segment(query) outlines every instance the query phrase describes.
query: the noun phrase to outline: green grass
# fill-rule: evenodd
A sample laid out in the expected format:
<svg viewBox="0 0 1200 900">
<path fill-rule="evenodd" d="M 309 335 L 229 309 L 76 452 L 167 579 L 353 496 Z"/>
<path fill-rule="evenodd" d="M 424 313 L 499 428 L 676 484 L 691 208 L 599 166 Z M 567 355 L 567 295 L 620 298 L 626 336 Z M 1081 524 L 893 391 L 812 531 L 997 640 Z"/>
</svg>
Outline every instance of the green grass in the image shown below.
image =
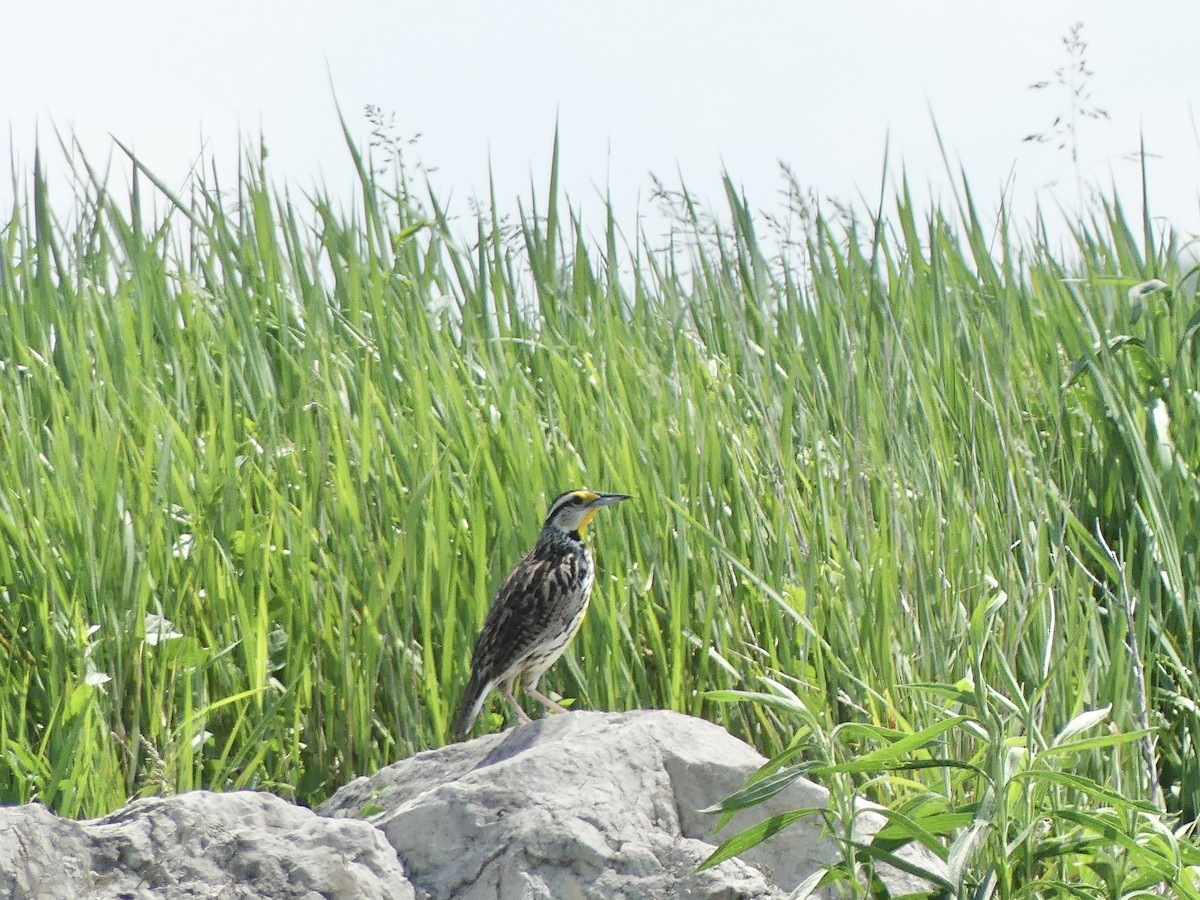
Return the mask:
<svg viewBox="0 0 1200 900">
<path fill-rule="evenodd" d="M 314 805 L 352 777 L 445 741 L 478 627 L 501 576 L 533 540 L 549 498 L 581 483 L 638 497 L 599 517 L 590 533 L 601 567 L 591 612 L 571 650 L 545 683 L 583 708 L 670 708 L 715 720 L 785 764 L 820 764 L 841 804 L 856 789 L 919 822 L 919 808 L 947 817 L 925 833 L 955 865 L 956 887 L 1030 896 L 1059 881 L 1107 885 L 1112 896 L 1164 875 L 1094 822 L 1065 819 L 1062 810 L 1088 809 L 1137 846 L 1160 778 L 1168 811 L 1189 820 L 1200 806 L 1196 745 L 1200 515 L 1195 296 L 1181 290 L 1152 293 L 1136 318 L 1125 292 L 1152 276 L 1177 285 L 1173 251 L 1112 201 L 1075 226 L 1074 247 L 1056 256 L 1038 228 L 984 229 L 965 184 L 952 211 L 916 209 L 903 188 L 875 222 L 810 215 L 792 224 L 802 239 L 781 253 L 731 183 L 725 212 L 700 210 L 683 194 L 670 250 L 621 236 L 614 220 L 584 223 L 557 193 L 557 151 L 547 194 L 528 198 L 516 223 L 484 210 L 467 239 L 454 236 L 437 199 L 396 173 L 380 179 L 350 146 L 363 189 L 353 212 L 273 187 L 258 155 L 249 154 L 234 184 L 203 176 L 177 197 L 137 165 L 127 194 L 82 167 L 69 223 L 56 222 L 40 168 L 17 174 L 19 198 L 0 231 L 0 801 L 41 801 L 68 815 L 100 815 L 137 795 L 259 786 Z M 1089 740 L 1108 727 L 1114 739 L 1058 751 L 1054 740 Z M 920 768 L 895 769 L 914 747 L 927 756 Z M 481 726 L 500 727 L 498 703 Z"/>
</svg>

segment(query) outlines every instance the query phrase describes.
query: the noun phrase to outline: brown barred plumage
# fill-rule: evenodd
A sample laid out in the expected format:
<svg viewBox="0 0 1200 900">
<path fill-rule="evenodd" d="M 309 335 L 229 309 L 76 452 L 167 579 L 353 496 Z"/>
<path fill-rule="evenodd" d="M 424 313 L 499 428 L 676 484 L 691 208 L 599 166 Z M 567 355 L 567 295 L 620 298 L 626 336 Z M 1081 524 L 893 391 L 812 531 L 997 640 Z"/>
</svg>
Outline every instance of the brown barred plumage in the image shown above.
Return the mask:
<svg viewBox="0 0 1200 900">
<path fill-rule="evenodd" d="M 561 655 L 577 631 L 586 612 L 594 577 L 593 556 L 582 540 L 582 532 L 599 508 L 627 499 L 629 495 L 596 492 L 584 489 L 562 493 L 551 505 L 534 549 L 518 562 L 500 588 L 490 608 L 474 648 L 471 675 L 454 727 L 454 734 L 461 737 L 469 730 L 492 689 L 497 688 L 521 722 L 531 721 L 512 695 L 518 682 L 523 691 L 553 711 L 564 711 L 562 707 L 536 689 L 539 678 Z"/>
</svg>

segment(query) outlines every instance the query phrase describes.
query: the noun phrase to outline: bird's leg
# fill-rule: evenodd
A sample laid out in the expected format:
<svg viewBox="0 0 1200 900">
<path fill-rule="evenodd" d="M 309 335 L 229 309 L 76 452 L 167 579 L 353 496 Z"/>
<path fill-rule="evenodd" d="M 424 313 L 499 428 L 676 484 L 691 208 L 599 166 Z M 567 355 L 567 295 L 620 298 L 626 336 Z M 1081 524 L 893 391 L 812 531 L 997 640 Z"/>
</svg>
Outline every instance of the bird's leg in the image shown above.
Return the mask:
<svg viewBox="0 0 1200 900">
<path fill-rule="evenodd" d="M 523 685 L 523 692 L 539 702 L 550 711 L 556 713 L 566 713 L 568 710 L 550 698 L 531 686 Z"/>
<path fill-rule="evenodd" d="M 532 720 L 514 698 L 512 691 L 513 681 L 509 680 L 501 684 L 498 689 L 502 697 L 509 705 L 515 713 L 519 723 L 524 724 L 529 724 Z"/>
</svg>

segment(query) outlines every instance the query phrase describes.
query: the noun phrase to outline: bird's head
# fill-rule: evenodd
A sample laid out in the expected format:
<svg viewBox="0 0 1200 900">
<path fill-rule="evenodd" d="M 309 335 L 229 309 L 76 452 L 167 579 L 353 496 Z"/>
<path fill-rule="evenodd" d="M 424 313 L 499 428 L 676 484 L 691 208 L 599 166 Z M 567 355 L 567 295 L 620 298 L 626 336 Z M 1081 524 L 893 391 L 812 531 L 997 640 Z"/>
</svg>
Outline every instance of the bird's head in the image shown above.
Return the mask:
<svg viewBox="0 0 1200 900">
<path fill-rule="evenodd" d="M 556 528 L 566 532 L 577 532 L 581 534 L 600 508 L 625 500 L 631 499 L 631 495 L 616 493 L 599 493 L 586 488 L 561 493 L 551 504 L 543 528 Z"/>
</svg>

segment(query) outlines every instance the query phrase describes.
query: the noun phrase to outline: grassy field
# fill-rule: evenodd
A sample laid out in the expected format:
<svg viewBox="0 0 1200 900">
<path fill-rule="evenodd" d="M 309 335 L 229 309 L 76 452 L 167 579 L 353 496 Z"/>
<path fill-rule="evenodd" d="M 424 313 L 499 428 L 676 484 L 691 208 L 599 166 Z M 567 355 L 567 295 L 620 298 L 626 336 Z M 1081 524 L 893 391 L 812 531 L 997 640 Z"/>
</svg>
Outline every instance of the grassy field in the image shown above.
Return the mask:
<svg viewBox="0 0 1200 900">
<path fill-rule="evenodd" d="M 203 177 L 177 197 L 142 169 L 119 196 L 83 165 L 69 222 L 56 222 L 41 171 L 18 172 L 20 198 L 0 227 L 0 801 L 39 800 L 67 815 L 99 815 L 137 796 L 195 789 L 265 788 L 312 805 L 352 777 L 445 741 L 478 627 L 500 577 L 533 540 L 550 497 L 581 484 L 638 496 L 599 518 L 590 533 L 601 568 L 590 614 L 572 650 L 542 683 L 587 709 L 671 708 L 715 720 L 777 759 L 773 784 L 807 770 L 832 788 L 841 808 L 856 789 L 891 808 L 894 840 L 922 839 L 951 864 L 950 893 L 1037 897 L 1086 883 L 1104 896 L 1131 896 L 1160 882 L 1191 897 L 1190 867 L 1200 862 L 1187 834 L 1200 803 L 1196 745 L 1200 509 L 1196 301 L 1144 209 L 1129 217 L 1114 199 L 1075 224 L 1075 245 L 1056 255 L 1037 228 L 981 225 L 964 185 L 953 209 L 917 210 L 902 190 L 872 221 L 798 208 L 789 245 L 757 234 L 766 224 L 730 186 L 726 210 L 699 210 L 680 194 L 672 244 L 622 238 L 615 222 L 581 222 L 551 184 L 514 222 L 482 212 L 467 240 L 455 237 L 435 199 L 396 173 L 380 178 L 354 153 L 363 190 L 353 213 L 276 189 L 254 153 L 233 183 Z M 1168 285 L 1131 303 L 1128 289 L 1151 278 Z M 493 702 L 476 728 L 500 728 L 502 709 Z M 871 861 L 861 852 L 836 879 Z"/>
</svg>

